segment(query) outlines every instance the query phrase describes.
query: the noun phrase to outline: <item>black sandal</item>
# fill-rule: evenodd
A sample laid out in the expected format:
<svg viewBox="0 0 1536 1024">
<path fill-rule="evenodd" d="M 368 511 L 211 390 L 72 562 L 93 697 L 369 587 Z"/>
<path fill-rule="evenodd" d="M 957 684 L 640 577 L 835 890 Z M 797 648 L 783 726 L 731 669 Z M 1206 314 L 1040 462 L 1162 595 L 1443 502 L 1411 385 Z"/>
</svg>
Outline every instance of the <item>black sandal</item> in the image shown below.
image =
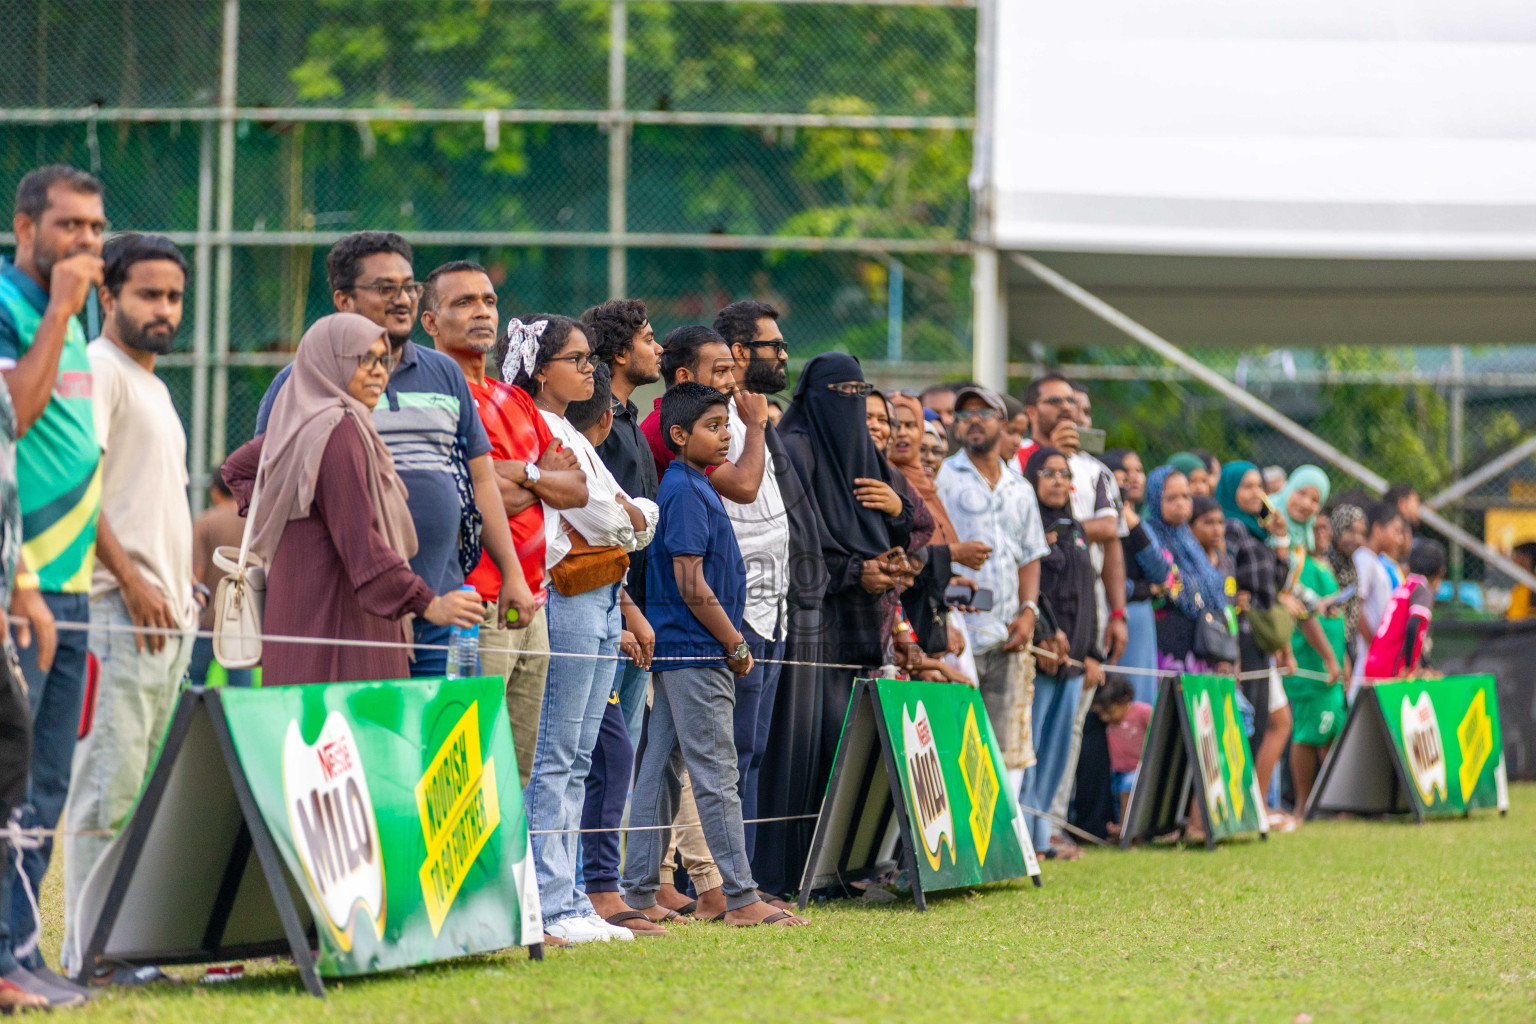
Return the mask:
<svg viewBox="0 0 1536 1024">
<path fill-rule="evenodd" d="M 620 927 L 626 927 L 625 922 L 641 920 L 660 926 L 660 922 L 654 921 L 644 912 L 631 909 L 604 919 L 609 925 Z M 630 932 L 637 936 L 654 936 L 666 934 L 664 930 L 660 931 L 640 930 L 629 928 Z"/>
</svg>

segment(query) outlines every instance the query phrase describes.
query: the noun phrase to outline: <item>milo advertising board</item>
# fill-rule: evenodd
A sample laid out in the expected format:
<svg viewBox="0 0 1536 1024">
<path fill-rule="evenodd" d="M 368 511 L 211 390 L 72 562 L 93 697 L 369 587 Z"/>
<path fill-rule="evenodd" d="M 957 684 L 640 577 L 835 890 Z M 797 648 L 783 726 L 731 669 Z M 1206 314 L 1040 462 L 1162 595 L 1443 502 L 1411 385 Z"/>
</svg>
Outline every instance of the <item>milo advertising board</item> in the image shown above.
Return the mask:
<svg viewBox="0 0 1536 1024">
<path fill-rule="evenodd" d="M 1481 675 L 1384 682 L 1360 688 L 1343 732 L 1322 773 L 1308 811 L 1309 817 L 1333 813 L 1412 813 L 1415 817 L 1458 816 L 1479 808 L 1507 809 L 1508 795 L 1494 676 Z"/>
<path fill-rule="evenodd" d="M 499 679 L 481 678 L 226 690 L 220 696 L 243 772 L 278 851 L 308 904 L 318 931 L 321 974 L 359 974 L 539 941 L 541 927 L 518 775 Z"/>
<path fill-rule="evenodd" d="M 843 880 L 873 873 L 900 848 L 905 852 L 918 908 L 926 908 L 923 893 L 1027 876 L 1039 877 L 1039 869 L 982 700 L 975 689 L 955 684 L 881 679 L 856 682 L 801 887 L 802 907 L 814 890 L 843 886 Z"/>
<path fill-rule="evenodd" d="M 1243 733 L 1241 718 L 1236 706 L 1235 682 L 1231 677 L 1200 675 L 1183 675 L 1179 681 L 1182 700 L 1193 736 L 1196 754 L 1197 784 L 1204 796 L 1207 833 L 1214 841 L 1244 832 L 1267 831 L 1267 819 L 1262 797 L 1255 782 L 1255 770 L 1249 744 Z"/>
</svg>

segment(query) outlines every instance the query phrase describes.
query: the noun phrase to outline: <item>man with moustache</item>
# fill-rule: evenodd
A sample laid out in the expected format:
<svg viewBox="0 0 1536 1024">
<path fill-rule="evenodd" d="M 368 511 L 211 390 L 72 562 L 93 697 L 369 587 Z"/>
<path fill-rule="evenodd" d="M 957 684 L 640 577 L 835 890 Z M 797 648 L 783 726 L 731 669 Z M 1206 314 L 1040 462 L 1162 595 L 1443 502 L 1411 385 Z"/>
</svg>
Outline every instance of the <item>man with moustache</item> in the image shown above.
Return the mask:
<svg viewBox="0 0 1536 1024">
<path fill-rule="evenodd" d="M 116 528 L 98 531 L 91 589 L 89 648 L 100 666 L 93 698 L 88 701 L 74 758 L 65 822 L 65 968 L 78 968 L 81 936 L 74 925 L 82 886 L 111 840 L 91 833 L 119 828 L 149 772 L 188 667 L 199 610 L 208 598 L 207 588 L 193 583 L 191 512 L 187 496 L 186 435 L 168 389 L 155 372 L 157 356 L 170 352 L 181 323 L 188 274 L 186 261 L 176 246 L 163 236 L 123 234 L 105 245 L 103 282 L 98 292 L 103 314 L 102 336 L 89 344 L 95 424 L 101 450 L 102 510 Z M 157 967 L 105 969 L 114 982 L 139 986 L 164 977 Z M 133 635 L 130 602 L 149 609 L 149 625 L 181 635 Z"/>
<path fill-rule="evenodd" d="M 16 240 L 14 262 L 0 259 L 0 366 L 14 405 L 16 477 L 22 516 L 21 549 L 9 611 L 30 623 L 31 642 L 18 625 L 19 659 L 29 705 L 32 739 L 24 797 L 9 808 L 9 820 L 24 828 L 54 829 L 64 806 L 78 730 L 87 659 L 87 634 L 75 629 L 54 632 L 54 621 L 87 623 L 98 528 L 105 528 L 100 511 L 100 455 L 92 406 L 92 376 L 85 335 L 78 318 L 91 289 L 102 281 L 101 249 L 106 225 L 101 183 L 92 176 L 61 164 L 28 172 L 17 187 L 12 225 Z M 88 993 L 49 971 L 41 954 L 37 898 L 53 852 L 51 838 L 28 850 L 10 849 L 0 872 L 0 980 L 58 1006 L 82 1003 Z M 138 625 L 149 624 L 146 610 L 130 608 Z"/>
<path fill-rule="evenodd" d="M 497 600 L 504 583 L 495 563 L 485 554 L 465 582 L 475 587 L 485 605 L 480 644 L 481 673 L 502 678 L 522 785 L 527 786 L 531 772 L 548 667 L 548 630 L 545 606 L 545 506 L 555 509 L 578 507 L 587 503 L 586 481 L 573 453 L 559 445 L 527 391 L 486 376 L 486 360 L 498 339 L 497 293 L 484 266 L 461 259 L 441 265 L 427 276 L 422 295 L 422 325 L 438 350 L 455 361 L 463 373 L 491 445 L 490 455 L 521 569 L 520 581 L 536 610 L 523 630 L 496 629 Z"/>
<path fill-rule="evenodd" d="M 1034 489 L 1005 463 L 998 450 L 1006 407 L 997 394 L 976 386 L 964 386 L 956 394 L 955 424 L 963 449 L 945 460 L 934 482 L 960 540 L 985 542 L 993 550 L 990 559 L 973 574 L 979 585 L 993 593 L 992 609 L 966 613 L 966 628 L 976 661 L 979 688 L 996 736 L 1007 735 L 1009 654 L 1025 649 L 1032 639 L 1039 610 L 1040 561 L 1049 551 Z"/>
<path fill-rule="evenodd" d="M 503 586 L 497 602 L 496 626 L 506 628 L 508 610 L 517 610 L 510 628 L 525 629 L 534 621 L 534 608 L 510 533 L 487 436 L 459 365 L 450 357 L 409 340 L 424 285 L 413 278 L 411 247 L 399 234 L 363 230 L 340 239 L 327 254 L 327 274 L 336 311 L 359 313 L 385 329 L 394 362 L 385 394 L 373 412 L 374 424 L 394 459 L 395 468 L 408 491 L 408 505 L 418 541 L 417 554 L 409 560 L 412 570 L 438 594 L 458 591 L 478 563 L 480 546 L 500 572 Z M 431 624 L 418 616 L 413 625 L 416 647 L 410 669 L 415 678 L 445 675 L 450 627 Z M 291 373 L 291 364 L 278 373 L 258 408 L 256 434 L 265 432 L 272 404 Z"/>
</svg>

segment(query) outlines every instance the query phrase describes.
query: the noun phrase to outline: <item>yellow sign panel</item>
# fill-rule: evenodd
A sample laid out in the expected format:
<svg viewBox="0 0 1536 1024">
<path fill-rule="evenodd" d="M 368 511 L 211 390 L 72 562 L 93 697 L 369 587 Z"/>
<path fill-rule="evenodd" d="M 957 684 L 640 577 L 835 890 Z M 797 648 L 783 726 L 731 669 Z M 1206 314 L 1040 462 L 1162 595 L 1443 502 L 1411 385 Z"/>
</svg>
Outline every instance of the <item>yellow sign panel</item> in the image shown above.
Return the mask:
<svg viewBox="0 0 1536 1024">
<path fill-rule="evenodd" d="M 482 763 L 477 702 L 473 702 L 455 725 L 414 790 L 427 853 L 419 874 L 424 900 L 434 937 L 438 932 L 475 859 L 501 821 L 493 757 Z"/>
<path fill-rule="evenodd" d="M 1240 719 L 1236 711 L 1232 696 L 1227 696 L 1226 701 L 1226 723 L 1223 736 L 1223 745 L 1229 771 L 1228 786 L 1232 809 L 1237 820 L 1242 819 L 1245 802 L 1243 779 L 1246 762 L 1246 745 L 1237 724 Z"/>
<path fill-rule="evenodd" d="M 1461 756 L 1459 776 L 1463 803 L 1467 802 L 1493 749 L 1492 722 L 1486 708 L 1486 692 L 1479 688 L 1457 730 Z"/>
<path fill-rule="evenodd" d="M 1000 787 L 995 765 L 989 749 L 981 740 L 974 704 L 968 710 L 959 762 L 964 782 L 971 805 L 969 821 L 979 863 L 984 864 L 990 839 L 993 814 Z"/>
</svg>

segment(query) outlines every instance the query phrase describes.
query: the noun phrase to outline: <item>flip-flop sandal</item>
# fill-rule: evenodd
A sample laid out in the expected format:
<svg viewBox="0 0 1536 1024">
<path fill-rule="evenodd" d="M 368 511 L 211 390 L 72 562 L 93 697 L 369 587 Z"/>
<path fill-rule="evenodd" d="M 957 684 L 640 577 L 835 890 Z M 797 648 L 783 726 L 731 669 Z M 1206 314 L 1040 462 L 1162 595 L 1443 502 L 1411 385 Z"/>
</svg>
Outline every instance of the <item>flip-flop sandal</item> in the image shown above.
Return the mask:
<svg viewBox="0 0 1536 1024">
<path fill-rule="evenodd" d="M 639 910 L 628 910 L 604 919 L 610 925 L 620 927 L 627 927 L 624 922 L 643 920 L 649 923 L 656 924 L 660 923 L 651 921 L 648 915 Z M 652 937 L 666 935 L 665 929 L 661 931 L 643 930 L 629 928 L 632 934 L 638 937 Z"/>
<path fill-rule="evenodd" d="M 780 910 L 759 921 L 752 924 L 735 926 L 744 928 L 775 925 L 783 921 L 792 919 L 796 916 L 788 911 Z"/>
<path fill-rule="evenodd" d="M 697 900 L 689 902 L 680 908 L 676 908 L 674 912 L 682 916 L 686 916 L 694 914 L 698 908 Z"/>
<path fill-rule="evenodd" d="M 666 915 L 657 923 L 670 924 L 686 924 L 691 923 L 694 919 L 686 916 L 675 910 L 667 909 Z"/>
</svg>

